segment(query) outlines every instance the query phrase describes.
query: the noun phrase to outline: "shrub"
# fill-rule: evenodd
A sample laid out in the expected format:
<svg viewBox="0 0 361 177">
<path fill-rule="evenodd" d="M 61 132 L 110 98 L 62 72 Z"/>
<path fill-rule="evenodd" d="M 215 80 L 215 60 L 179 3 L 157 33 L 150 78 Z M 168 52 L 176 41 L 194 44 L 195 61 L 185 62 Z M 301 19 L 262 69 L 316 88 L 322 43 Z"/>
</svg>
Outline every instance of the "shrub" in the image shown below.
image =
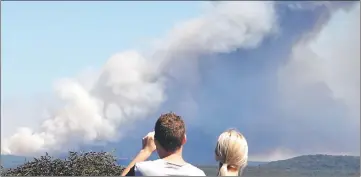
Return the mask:
<svg viewBox="0 0 361 177">
<path fill-rule="evenodd" d="M 124 168 L 116 164 L 116 158 L 112 154 L 105 152 L 69 152 L 68 158 L 64 159 L 54 158 L 50 156 L 46 152 L 46 155 L 39 158 L 34 158 L 34 160 L 26 162 L 26 163 L 15 168 L 4 169 L 1 165 L 1 176 L 119 176 Z"/>
</svg>

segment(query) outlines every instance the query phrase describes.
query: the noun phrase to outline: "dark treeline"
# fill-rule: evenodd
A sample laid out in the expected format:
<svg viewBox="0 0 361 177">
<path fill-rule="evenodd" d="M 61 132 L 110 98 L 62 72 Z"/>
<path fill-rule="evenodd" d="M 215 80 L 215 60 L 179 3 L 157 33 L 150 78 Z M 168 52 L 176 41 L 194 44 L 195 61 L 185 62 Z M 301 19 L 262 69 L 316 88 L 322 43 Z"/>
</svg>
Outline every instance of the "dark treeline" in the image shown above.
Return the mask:
<svg viewBox="0 0 361 177">
<path fill-rule="evenodd" d="M 69 152 L 68 157 L 64 159 L 55 158 L 48 155 L 48 152 L 43 156 L 34 159 L 14 168 L 10 168 L 6 169 L 1 166 L 1 176 L 119 176 L 124 168 L 116 163 L 116 157 L 110 153 L 104 152 Z"/>
</svg>

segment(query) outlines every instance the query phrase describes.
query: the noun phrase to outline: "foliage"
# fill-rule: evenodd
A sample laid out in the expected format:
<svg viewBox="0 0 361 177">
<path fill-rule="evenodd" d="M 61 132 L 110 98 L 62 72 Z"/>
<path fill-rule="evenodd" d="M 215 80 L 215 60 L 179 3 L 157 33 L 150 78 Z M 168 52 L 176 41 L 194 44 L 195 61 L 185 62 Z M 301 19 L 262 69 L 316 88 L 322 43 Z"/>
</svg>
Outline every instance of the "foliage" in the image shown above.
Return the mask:
<svg viewBox="0 0 361 177">
<path fill-rule="evenodd" d="M 26 162 L 24 164 L 14 168 L 5 169 L 1 168 L 1 176 L 113 176 L 120 175 L 124 167 L 116 165 L 116 158 L 112 154 L 104 152 L 69 152 L 68 157 L 63 160 L 49 156 L 47 152 L 46 155 L 39 158 L 34 158 L 34 160 Z"/>
</svg>

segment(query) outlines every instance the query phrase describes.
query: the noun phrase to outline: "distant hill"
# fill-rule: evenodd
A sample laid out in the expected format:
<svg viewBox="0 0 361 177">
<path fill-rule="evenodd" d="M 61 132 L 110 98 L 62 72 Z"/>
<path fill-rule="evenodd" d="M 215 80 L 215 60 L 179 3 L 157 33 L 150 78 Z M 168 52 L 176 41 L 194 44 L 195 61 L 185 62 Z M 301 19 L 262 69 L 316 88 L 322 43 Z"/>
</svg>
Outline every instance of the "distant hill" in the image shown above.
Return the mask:
<svg viewBox="0 0 361 177">
<path fill-rule="evenodd" d="M 275 161 L 257 165 L 259 166 L 249 166 L 245 169 L 243 177 L 309 177 L 360 177 L 360 157 L 350 156 L 342 156 L 320 155 L 305 155 L 285 160 Z M 217 175 L 217 167 L 208 167 L 201 167 L 205 171 L 207 175 Z"/>
<path fill-rule="evenodd" d="M 358 156 L 342 156 L 320 155 L 303 155 L 305 156 L 300 156 L 285 160 L 281 160 L 268 163 L 263 165 L 264 167 L 273 168 L 285 169 L 294 170 L 316 170 L 320 169 L 335 170 L 340 170 L 338 171 L 347 170 L 355 170 L 359 171 L 360 167 L 360 157 Z"/>
</svg>

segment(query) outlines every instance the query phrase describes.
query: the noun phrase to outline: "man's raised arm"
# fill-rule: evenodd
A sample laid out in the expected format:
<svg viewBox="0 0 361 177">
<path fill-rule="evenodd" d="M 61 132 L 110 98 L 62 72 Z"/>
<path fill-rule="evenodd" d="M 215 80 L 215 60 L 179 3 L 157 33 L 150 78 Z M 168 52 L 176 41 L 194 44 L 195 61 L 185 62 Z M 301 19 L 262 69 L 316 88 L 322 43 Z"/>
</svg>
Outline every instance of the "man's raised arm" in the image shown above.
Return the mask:
<svg viewBox="0 0 361 177">
<path fill-rule="evenodd" d="M 135 176 L 135 164 L 139 162 L 146 161 L 151 155 L 156 148 L 154 141 L 154 132 L 149 132 L 142 140 L 142 148 L 138 154 L 137 155 L 123 171 L 121 175 L 122 176 Z"/>
</svg>

